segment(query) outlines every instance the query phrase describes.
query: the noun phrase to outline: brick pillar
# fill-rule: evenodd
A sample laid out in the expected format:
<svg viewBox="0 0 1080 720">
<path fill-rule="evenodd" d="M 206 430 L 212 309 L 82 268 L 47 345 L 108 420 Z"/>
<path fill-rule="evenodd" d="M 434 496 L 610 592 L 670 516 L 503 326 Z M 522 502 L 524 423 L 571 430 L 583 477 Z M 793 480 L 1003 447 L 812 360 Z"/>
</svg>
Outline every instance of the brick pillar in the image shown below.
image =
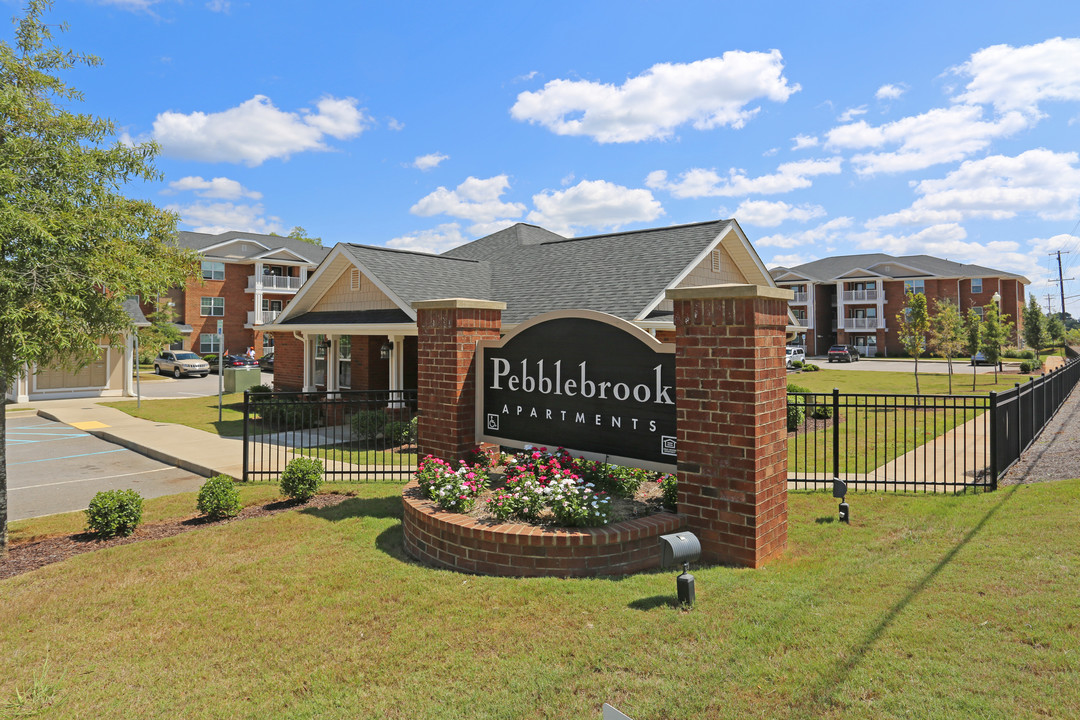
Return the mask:
<svg viewBox="0 0 1080 720">
<path fill-rule="evenodd" d="M 478 341 L 500 338 L 501 312 L 506 307 L 505 303 L 480 300 L 455 298 L 417 302 L 413 306 L 417 311 L 418 341 L 418 377 L 417 381 L 419 414 L 418 449 L 420 458 L 430 454 L 455 463 L 476 446 L 475 429 L 475 346 Z"/>
<path fill-rule="evenodd" d="M 673 300 L 676 331 L 676 387 L 679 491 L 678 509 L 702 543 L 703 560 L 754 567 L 785 550 L 787 538 L 787 467 L 785 343 L 789 290 L 751 285 L 720 285 L 669 290 L 666 296 Z"/>
</svg>

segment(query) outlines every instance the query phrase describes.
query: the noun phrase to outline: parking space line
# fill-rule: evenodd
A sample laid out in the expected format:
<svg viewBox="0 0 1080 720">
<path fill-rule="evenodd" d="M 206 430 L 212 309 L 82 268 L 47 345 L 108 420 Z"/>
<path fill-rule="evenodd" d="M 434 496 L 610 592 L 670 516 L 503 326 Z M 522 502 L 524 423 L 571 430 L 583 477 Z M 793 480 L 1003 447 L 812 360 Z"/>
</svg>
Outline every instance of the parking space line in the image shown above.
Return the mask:
<svg viewBox="0 0 1080 720">
<path fill-rule="evenodd" d="M 100 477 L 41 484 L 21 487 L 9 487 L 9 491 L 20 490 L 25 490 L 62 485 L 88 482 L 114 479 L 136 475 L 152 473 L 179 469 L 172 467 L 164 467 L 148 470 Z"/>
<path fill-rule="evenodd" d="M 90 453 L 85 453 L 76 455 L 35 460 L 24 461 L 12 463 L 8 463 L 8 467 L 16 465 L 29 464 L 41 462 L 53 462 L 53 461 L 83 457 L 121 452 L 129 452 L 123 448 L 118 449 L 106 451 L 102 451 Z"/>
</svg>

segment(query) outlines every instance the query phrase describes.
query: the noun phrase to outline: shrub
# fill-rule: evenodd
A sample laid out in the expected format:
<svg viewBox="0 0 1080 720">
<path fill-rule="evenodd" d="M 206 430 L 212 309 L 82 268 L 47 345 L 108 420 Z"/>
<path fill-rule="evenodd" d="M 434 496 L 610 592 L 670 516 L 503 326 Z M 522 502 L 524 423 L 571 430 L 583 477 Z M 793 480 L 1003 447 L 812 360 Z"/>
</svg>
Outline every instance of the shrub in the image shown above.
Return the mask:
<svg viewBox="0 0 1080 720">
<path fill-rule="evenodd" d="M 787 399 L 787 420 L 786 424 L 788 432 L 795 432 L 805 419 L 805 406 L 807 401 L 806 397 L 797 395 Z M 787 393 L 805 393 L 810 391 L 806 388 L 792 383 L 788 383 L 787 388 Z"/>
<path fill-rule="evenodd" d="M 238 488 L 231 477 L 224 475 L 216 475 L 209 478 L 201 487 L 197 497 L 197 511 L 213 519 L 221 519 L 235 516 L 239 514 L 241 507 Z"/>
<path fill-rule="evenodd" d="M 1040 372 L 1042 368 L 1041 362 L 1034 360 L 1023 360 L 1020 364 L 1020 372 L 1027 374 Z"/>
<path fill-rule="evenodd" d="M 512 518 L 518 519 L 526 522 L 537 522 L 546 504 L 546 497 L 549 493 L 548 488 L 539 484 L 532 476 L 527 474 L 518 477 L 513 483 L 509 483 L 503 490 L 495 494 L 488 502 L 488 510 L 498 519 L 504 522 Z"/>
<path fill-rule="evenodd" d="M 467 463 L 479 468 L 486 469 L 490 469 L 493 465 L 491 454 L 483 449 L 482 445 L 476 445 L 467 455 Z"/>
<path fill-rule="evenodd" d="M 813 419 L 826 419 L 831 418 L 833 414 L 831 405 L 825 404 L 814 404 L 810 406 L 809 414 Z"/>
<path fill-rule="evenodd" d="M 1006 348 L 1002 353 L 1002 357 L 1012 359 L 1020 359 L 1033 360 L 1035 356 L 1033 350 L 1027 349 L 1022 350 L 1015 348 Z"/>
<path fill-rule="evenodd" d="M 354 436 L 370 443 L 374 441 L 380 433 L 382 433 L 387 424 L 387 416 L 384 410 L 362 410 L 353 416 L 351 422 L 352 431 Z"/>
<path fill-rule="evenodd" d="M 804 363 L 802 367 L 802 371 L 807 372 L 815 372 L 820 370 L 819 366 L 809 363 Z"/>
<path fill-rule="evenodd" d="M 86 511 L 88 530 L 104 537 L 126 536 L 131 534 L 142 520 L 143 498 L 134 490 L 121 490 L 101 491 L 95 495 Z"/>
<path fill-rule="evenodd" d="M 647 471 L 636 468 L 578 459 L 575 464 L 576 473 L 582 482 L 591 483 L 601 490 L 621 498 L 632 498 L 649 475 Z"/>
<path fill-rule="evenodd" d="M 475 504 L 476 498 L 486 486 L 488 479 L 486 470 L 477 466 L 470 466 L 462 460 L 456 470 L 447 462 L 429 455 L 421 461 L 416 475 L 418 484 L 425 496 L 439 504 L 440 508 L 452 512 L 468 512 Z"/>
<path fill-rule="evenodd" d="M 795 360 L 791 362 L 791 364 L 794 369 L 800 369 L 803 367 L 804 363 L 803 361 Z"/>
<path fill-rule="evenodd" d="M 673 512 L 677 511 L 677 476 L 673 474 L 663 474 L 656 479 L 659 484 L 662 492 L 662 503 L 665 508 Z"/>
<path fill-rule="evenodd" d="M 254 395 L 271 394 L 274 392 L 272 387 L 264 384 L 260 384 L 249 388 L 248 389 L 249 394 Z"/>
<path fill-rule="evenodd" d="M 324 469 L 322 462 L 316 458 L 298 457 L 290 461 L 280 478 L 280 486 L 281 492 L 290 498 L 299 501 L 306 501 L 315 495 L 321 483 Z"/>
<path fill-rule="evenodd" d="M 411 436 L 411 424 L 407 421 L 392 421 L 385 424 L 382 434 L 384 439 L 388 445 L 394 446 L 409 444 Z"/>
<path fill-rule="evenodd" d="M 316 427 L 322 425 L 322 414 L 320 406 L 313 404 L 291 400 L 269 398 L 265 399 L 259 397 L 256 409 L 263 422 L 269 424 L 273 430 L 289 430 Z"/>
</svg>

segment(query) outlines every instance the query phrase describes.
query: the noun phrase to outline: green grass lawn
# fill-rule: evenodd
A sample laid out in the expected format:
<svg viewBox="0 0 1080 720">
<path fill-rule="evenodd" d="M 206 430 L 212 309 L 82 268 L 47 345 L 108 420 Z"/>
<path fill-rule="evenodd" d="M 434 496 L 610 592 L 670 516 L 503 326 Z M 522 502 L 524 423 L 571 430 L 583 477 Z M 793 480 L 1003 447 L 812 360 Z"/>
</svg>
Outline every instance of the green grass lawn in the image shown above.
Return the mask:
<svg viewBox="0 0 1080 720">
<path fill-rule="evenodd" d="M 836 502 L 826 494 L 790 495 L 789 548 L 781 558 L 760 570 L 694 566 L 698 604 L 688 612 L 674 607 L 675 571 L 591 580 L 487 578 L 430 569 L 410 561 L 402 552 L 400 486 L 374 484 L 349 487 L 358 494 L 339 507 L 250 520 L 95 552 L 0 583 L 0 716 L 80 717 L 199 718 L 599 718 L 603 701 L 636 718 L 997 718 L 1080 717 L 1080 481 L 1065 481 L 961 497 L 851 496 L 853 525 L 835 523 Z M 15 538 L 59 530 L 64 522 L 53 518 L 14 524 Z M 192 495 L 147 502 L 147 514 L 158 517 L 195 502 Z M 274 495 L 273 487 L 244 487 L 245 499 Z"/>
<path fill-rule="evenodd" d="M 418 461 L 416 450 L 378 449 L 356 449 L 356 444 L 350 443 L 323 447 L 302 449 L 297 451 L 301 455 L 319 458 L 323 460 L 336 461 L 357 465 L 405 466 L 415 467 Z"/>
<path fill-rule="evenodd" d="M 845 393 L 915 394 L 915 382 L 913 373 L 908 372 L 862 371 L 848 370 L 824 364 L 818 372 L 788 373 L 787 383 L 803 386 L 811 392 L 831 392 L 834 387 Z M 1012 388 L 1014 384 L 1028 382 L 1032 375 L 1000 374 L 995 384 L 993 373 L 976 375 L 974 394 L 985 395 L 992 391 L 1000 392 Z M 919 389 L 922 394 L 949 394 L 948 374 L 919 373 Z M 953 379 L 953 394 L 972 394 L 972 376 L 969 366 L 955 365 Z"/>
<path fill-rule="evenodd" d="M 217 395 L 195 398 L 142 400 L 139 408 L 136 401 L 125 401 L 102 403 L 104 405 L 118 409 L 133 416 L 159 423 L 175 423 L 227 437 L 243 437 L 243 392 L 222 395 L 222 420 L 218 422 L 218 399 Z"/>
</svg>

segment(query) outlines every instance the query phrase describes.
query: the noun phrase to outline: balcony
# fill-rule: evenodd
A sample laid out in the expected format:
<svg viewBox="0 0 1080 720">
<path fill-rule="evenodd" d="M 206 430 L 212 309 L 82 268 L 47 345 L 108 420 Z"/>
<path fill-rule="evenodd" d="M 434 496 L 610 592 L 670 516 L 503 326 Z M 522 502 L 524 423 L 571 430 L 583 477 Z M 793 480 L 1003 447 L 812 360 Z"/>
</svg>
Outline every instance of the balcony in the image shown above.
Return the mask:
<svg viewBox="0 0 1080 720">
<path fill-rule="evenodd" d="M 301 287 L 301 278 L 294 276 L 256 275 L 251 275 L 248 279 L 248 284 L 247 289 L 250 291 L 257 291 L 277 293 L 295 293 Z"/>
<path fill-rule="evenodd" d="M 879 291 L 875 289 L 871 290 L 846 290 L 842 292 L 843 300 L 845 303 L 852 302 L 876 302 L 879 296 Z"/>
<path fill-rule="evenodd" d="M 282 311 L 247 311 L 247 325 L 259 325 L 274 322 Z"/>
<path fill-rule="evenodd" d="M 808 293 L 804 292 L 794 292 L 794 297 L 790 302 L 794 304 L 804 304 L 808 302 Z"/>
<path fill-rule="evenodd" d="M 875 330 L 885 328 L 881 318 L 871 317 L 859 317 L 847 318 L 843 318 L 843 330 Z"/>
<path fill-rule="evenodd" d="M 869 358 L 876 357 L 877 353 L 877 346 L 856 346 L 856 348 L 859 352 L 862 357 L 867 357 Z"/>
</svg>

